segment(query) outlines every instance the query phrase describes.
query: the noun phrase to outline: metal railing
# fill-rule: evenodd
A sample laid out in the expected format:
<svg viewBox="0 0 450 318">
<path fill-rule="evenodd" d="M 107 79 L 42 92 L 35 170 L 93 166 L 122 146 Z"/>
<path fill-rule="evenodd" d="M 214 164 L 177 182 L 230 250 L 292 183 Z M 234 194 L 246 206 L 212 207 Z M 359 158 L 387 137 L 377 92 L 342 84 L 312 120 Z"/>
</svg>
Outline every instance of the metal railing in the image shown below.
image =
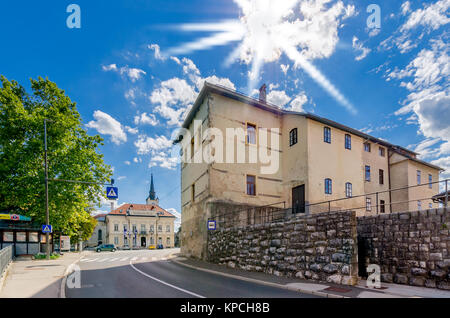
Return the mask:
<svg viewBox="0 0 450 318">
<path fill-rule="evenodd" d="M 374 215 L 378 214 L 404 212 L 430 209 L 448 206 L 450 191 L 450 179 L 431 182 L 405 187 L 396 188 L 353 196 L 306 204 L 299 210 L 303 210 L 308 214 L 327 212 L 357 211 L 357 215 Z M 219 214 L 212 210 L 210 220 L 216 221 L 217 228 L 224 228 L 272 223 L 279 221 L 283 221 L 304 213 L 294 213 L 293 207 L 286 207 L 285 201 L 262 206 L 251 206 L 241 207 L 234 210 Z M 433 192 L 432 195 L 423 194 L 419 187 L 426 187 L 427 191 Z M 440 193 L 439 188 L 434 185 L 441 185 L 444 192 Z M 412 190 L 417 193 L 411 193 Z"/>
<path fill-rule="evenodd" d="M 2 276 L 3 272 L 12 260 L 13 258 L 13 246 L 11 245 L 0 250 L 0 277 Z"/>
</svg>

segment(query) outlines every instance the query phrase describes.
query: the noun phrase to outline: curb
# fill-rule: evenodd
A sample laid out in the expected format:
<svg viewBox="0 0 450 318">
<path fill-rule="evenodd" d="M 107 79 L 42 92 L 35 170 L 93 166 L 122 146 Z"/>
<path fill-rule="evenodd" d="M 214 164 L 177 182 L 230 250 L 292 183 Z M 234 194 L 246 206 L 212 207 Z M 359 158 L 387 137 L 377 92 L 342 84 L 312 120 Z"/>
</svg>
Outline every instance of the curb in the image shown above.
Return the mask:
<svg viewBox="0 0 450 318">
<path fill-rule="evenodd" d="M 251 278 L 243 277 L 242 276 L 225 273 L 203 268 L 187 264 L 174 259 L 171 260 L 171 261 L 182 266 L 197 270 L 215 274 L 244 281 L 250 282 L 262 285 L 284 289 L 303 293 L 322 297 L 329 298 L 352 298 L 350 297 L 344 296 L 322 292 L 307 290 L 295 287 L 278 284 L 276 283 L 268 282 Z"/>
<path fill-rule="evenodd" d="M 67 280 L 67 277 L 69 273 L 68 270 L 71 266 L 79 262 L 84 256 L 81 251 L 79 258 L 78 259 L 67 266 L 63 275 L 65 275 L 64 276 L 61 282 L 60 289 L 60 293 L 59 298 L 66 298 L 65 292 L 65 288 Z"/>
</svg>

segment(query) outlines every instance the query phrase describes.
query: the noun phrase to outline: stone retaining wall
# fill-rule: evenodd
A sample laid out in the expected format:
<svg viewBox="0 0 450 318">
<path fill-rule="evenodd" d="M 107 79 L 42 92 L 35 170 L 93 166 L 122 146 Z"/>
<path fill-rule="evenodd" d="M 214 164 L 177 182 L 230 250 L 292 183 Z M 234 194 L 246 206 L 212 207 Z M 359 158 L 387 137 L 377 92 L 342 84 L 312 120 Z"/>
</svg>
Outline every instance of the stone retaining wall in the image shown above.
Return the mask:
<svg viewBox="0 0 450 318">
<path fill-rule="evenodd" d="M 359 250 L 360 262 L 364 261 L 364 265 L 373 264 L 379 264 L 381 271 L 381 280 L 385 282 L 431 287 L 450 290 L 450 239 L 449 234 L 450 214 L 442 209 L 431 209 L 430 210 L 402 213 L 384 214 L 376 216 L 358 217 L 357 222 L 358 237 L 360 241 Z"/>
<path fill-rule="evenodd" d="M 358 272 L 356 234 L 356 213 L 351 211 L 346 212 L 324 213 L 309 215 L 300 215 L 287 221 L 273 223 L 262 225 L 251 225 L 243 227 L 225 228 L 220 228 L 214 231 L 209 231 L 207 249 L 208 261 L 250 271 L 257 271 L 275 275 L 352 285 L 356 284 Z"/>
</svg>

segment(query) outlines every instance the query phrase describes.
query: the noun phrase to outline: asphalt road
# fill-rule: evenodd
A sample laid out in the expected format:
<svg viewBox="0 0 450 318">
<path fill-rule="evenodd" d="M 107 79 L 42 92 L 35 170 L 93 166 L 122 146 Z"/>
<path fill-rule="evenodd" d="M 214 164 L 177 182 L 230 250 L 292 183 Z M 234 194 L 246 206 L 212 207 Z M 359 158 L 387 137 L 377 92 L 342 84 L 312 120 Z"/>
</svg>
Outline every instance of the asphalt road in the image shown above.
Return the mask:
<svg viewBox="0 0 450 318">
<path fill-rule="evenodd" d="M 108 252 L 97 253 L 91 252 L 76 264 L 80 270 L 80 288 L 69 288 L 66 284 L 66 298 L 204 298 L 309 298 L 314 296 L 284 289 L 257 284 L 196 270 L 172 262 L 166 257 L 179 250 L 171 249 L 165 250 L 119 251 L 114 253 Z"/>
</svg>

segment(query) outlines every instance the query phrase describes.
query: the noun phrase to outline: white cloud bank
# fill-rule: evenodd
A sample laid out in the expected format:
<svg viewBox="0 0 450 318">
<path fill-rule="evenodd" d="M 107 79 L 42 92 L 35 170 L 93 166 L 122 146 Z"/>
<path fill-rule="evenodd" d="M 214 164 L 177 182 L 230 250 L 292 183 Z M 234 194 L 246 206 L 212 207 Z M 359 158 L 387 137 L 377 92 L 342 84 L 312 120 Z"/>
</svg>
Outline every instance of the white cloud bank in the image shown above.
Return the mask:
<svg viewBox="0 0 450 318">
<path fill-rule="evenodd" d="M 117 145 L 127 141 L 127 136 L 120 122 L 119 122 L 108 114 L 103 112 L 99 110 L 96 110 L 93 115 L 95 120 L 89 122 L 85 127 L 96 129 L 100 134 L 107 135 L 111 136 L 111 141 Z"/>
</svg>

